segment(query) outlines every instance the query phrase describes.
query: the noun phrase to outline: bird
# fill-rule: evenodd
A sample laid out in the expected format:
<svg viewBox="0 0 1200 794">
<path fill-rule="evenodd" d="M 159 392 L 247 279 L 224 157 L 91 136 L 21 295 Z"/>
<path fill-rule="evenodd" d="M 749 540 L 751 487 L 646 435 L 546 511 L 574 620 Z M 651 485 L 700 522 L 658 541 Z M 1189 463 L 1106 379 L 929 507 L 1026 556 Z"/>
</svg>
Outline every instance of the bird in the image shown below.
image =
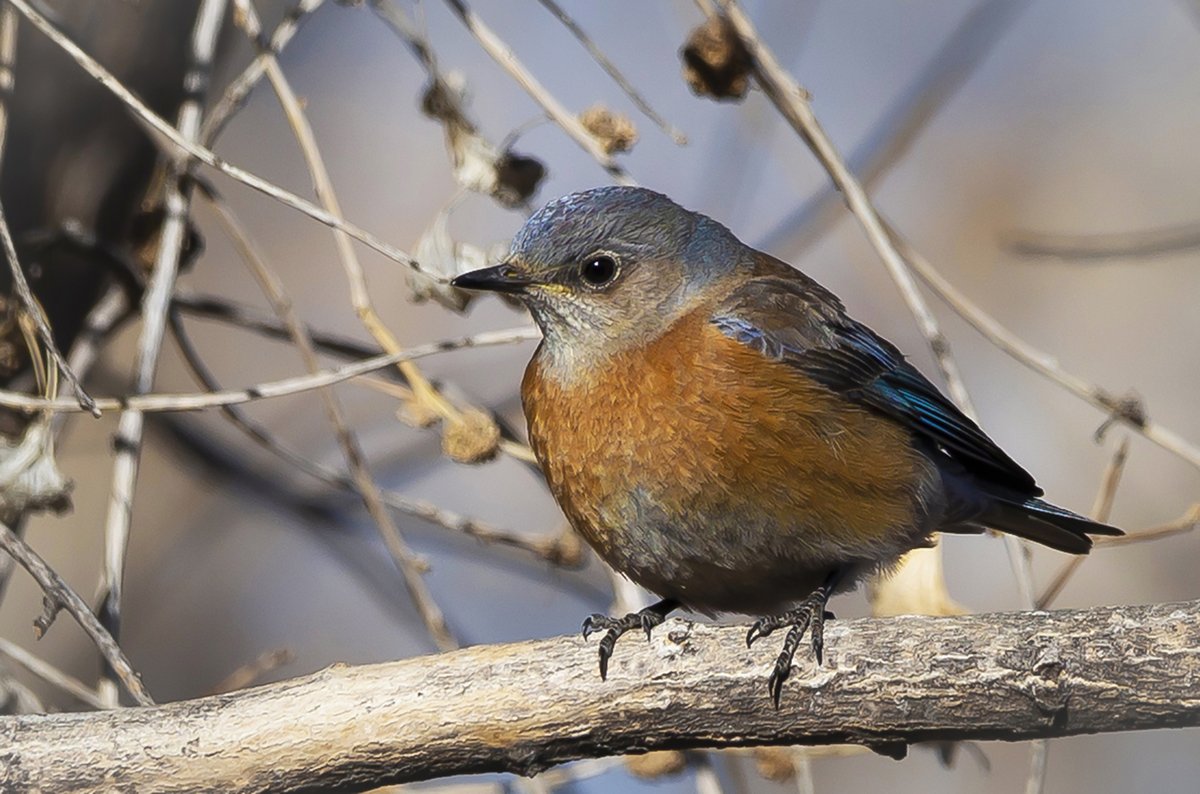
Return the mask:
<svg viewBox="0 0 1200 794">
<path fill-rule="evenodd" d="M 605 186 L 556 198 L 527 218 L 500 264 L 456 276 L 452 286 L 512 295 L 525 305 L 543 334 L 520 385 L 530 444 L 553 495 L 574 529 L 608 565 L 661 599 L 627 616 L 590 615 L 583 624 L 584 636 L 603 631 L 598 653 L 602 679 L 619 636 L 635 628 L 650 632 L 678 607 L 702 614 L 741 613 L 757 617 L 747 634 L 747 646 L 781 628 L 789 629 L 767 683 L 776 708 L 805 632 L 820 666 L 828 600 L 871 574 L 887 574 L 909 550 L 931 545 L 934 533 L 1006 532 L 1069 554 L 1088 553 L 1094 535 L 1121 535 L 1116 529 L 1045 501 L 1034 479 L 912 365 L 895 345 L 849 315 L 840 298 L 788 263 L 745 245 L 724 225 L 645 187 Z"/>
</svg>

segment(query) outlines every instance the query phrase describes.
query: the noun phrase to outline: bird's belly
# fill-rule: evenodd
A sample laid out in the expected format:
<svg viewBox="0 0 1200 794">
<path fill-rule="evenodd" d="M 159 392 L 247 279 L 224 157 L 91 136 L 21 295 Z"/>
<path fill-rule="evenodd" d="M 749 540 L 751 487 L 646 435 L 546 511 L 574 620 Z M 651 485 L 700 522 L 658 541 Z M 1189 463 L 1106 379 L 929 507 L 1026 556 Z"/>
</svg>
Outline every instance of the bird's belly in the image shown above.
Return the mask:
<svg viewBox="0 0 1200 794">
<path fill-rule="evenodd" d="M 614 568 L 655 593 L 705 611 L 768 612 L 808 595 L 835 566 L 863 568 L 889 563 L 921 542 L 931 527 L 926 494 L 936 474 L 930 463 L 913 450 L 907 433 L 885 419 L 835 401 L 840 399 L 810 382 L 774 375 L 764 380 L 726 356 L 714 357 L 680 342 L 669 365 L 639 371 L 632 365 L 616 367 L 585 386 L 567 386 L 537 375 L 535 358 L 523 388 L 531 440 L 555 497 L 577 531 Z"/>
</svg>

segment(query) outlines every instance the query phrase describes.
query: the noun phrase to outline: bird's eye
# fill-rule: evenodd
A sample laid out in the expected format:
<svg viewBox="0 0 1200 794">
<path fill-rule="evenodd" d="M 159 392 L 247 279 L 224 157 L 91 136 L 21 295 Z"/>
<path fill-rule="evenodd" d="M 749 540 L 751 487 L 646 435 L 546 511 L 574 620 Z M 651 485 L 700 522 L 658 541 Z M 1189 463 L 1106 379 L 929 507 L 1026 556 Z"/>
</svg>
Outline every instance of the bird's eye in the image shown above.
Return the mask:
<svg viewBox="0 0 1200 794">
<path fill-rule="evenodd" d="M 581 277 L 589 285 L 595 287 L 601 287 L 611 282 L 617 276 L 618 268 L 616 260 L 611 256 L 604 254 L 600 254 L 588 258 L 581 267 Z"/>
</svg>

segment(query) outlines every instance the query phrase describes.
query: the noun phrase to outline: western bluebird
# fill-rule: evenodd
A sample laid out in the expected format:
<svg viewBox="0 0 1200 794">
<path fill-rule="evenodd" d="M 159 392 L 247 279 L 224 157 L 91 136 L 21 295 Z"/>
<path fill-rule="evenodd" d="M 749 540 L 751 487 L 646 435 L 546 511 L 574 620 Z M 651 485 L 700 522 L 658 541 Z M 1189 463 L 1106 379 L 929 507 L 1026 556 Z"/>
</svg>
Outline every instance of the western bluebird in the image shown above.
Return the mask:
<svg viewBox="0 0 1200 794">
<path fill-rule="evenodd" d="M 852 588 L 863 574 L 888 571 L 906 551 L 928 544 L 935 531 L 976 533 L 991 527 L 1070 553 L 1087 553 L 1091 534 L 1118 535 L 1122 532 L 1041 500 L 1036 482 L 881 336 L 847 315 L 839 298 L 788 264 L 742 244 L 726 227 L 645 188 L 603 187 L 558 198 L 534 214 L 517 234 L 505 263 L 459 276 L 455 286 L 515 294 L 527 305 L 544 336 L 524 375 L 522 395 L 532 447 L 557 501 L 575 529 L 609 565 L 663 599 L 638 613 L 616 618 L 593 614 L 584 624 L 584 634 L 604 630 L 599 652 L 602 677 L 618 636 L 635 627 L 649 631 L 679 606 L 705 613 L 732 611 L 764 616 L 749 629 L 747 644 L 786 625 L 789 631 L 768 683 L 776 704 L 805 630 L 820 664 L 826 602 L 834 592 Z"/>
</svg>

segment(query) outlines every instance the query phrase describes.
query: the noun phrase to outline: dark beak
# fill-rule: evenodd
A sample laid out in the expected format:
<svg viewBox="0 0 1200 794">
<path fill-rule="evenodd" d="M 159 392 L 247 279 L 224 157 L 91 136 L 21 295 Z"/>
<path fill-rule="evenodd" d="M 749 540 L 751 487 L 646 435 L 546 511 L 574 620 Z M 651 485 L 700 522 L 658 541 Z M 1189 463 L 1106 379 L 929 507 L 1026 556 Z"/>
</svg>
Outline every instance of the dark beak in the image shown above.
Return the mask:
<svg viewBox="0 0 1200 794">
<path fill-rule="evenodd" d="M 469 272 L 455 277 L 451 282 L 452 286 L 465 289 L 518 294 L 524 292 L 526 287 L 534 282 L 521 276 L 511 265 L 505 264 L 498 265 Z"/>
</svg>

